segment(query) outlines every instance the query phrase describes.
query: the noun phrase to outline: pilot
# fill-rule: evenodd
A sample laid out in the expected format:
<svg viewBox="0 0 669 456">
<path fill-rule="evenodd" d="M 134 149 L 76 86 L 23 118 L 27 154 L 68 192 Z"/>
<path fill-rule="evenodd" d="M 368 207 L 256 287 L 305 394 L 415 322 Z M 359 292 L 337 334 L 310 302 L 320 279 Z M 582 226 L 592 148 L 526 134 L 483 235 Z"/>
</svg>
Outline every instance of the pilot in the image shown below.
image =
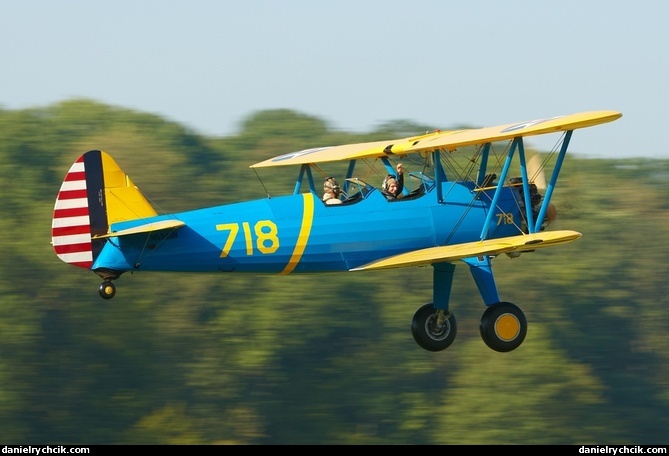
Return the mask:
<svg viewBox="0 0 669 456">
<path fill-rule="evenodd" d="M 396 200 L 401 197 L 401 194 L 404 187 L 404 181 L 403 166 L 400 162 L 396 168 L 397 172 L 397 176 L 390 174 L 385 177 L 382 186 L 382 192 L 388 201 L 392 201 Z"/>
<path fill-rule="evenodd" d="M 341 190 L 335 178 L 333 177 L 327 177 L 324 182 L 324 193 L 322 199 L 327 205 L 341 204 L 342 200 L 340 199 L 341 195 Z"/>
</svg>

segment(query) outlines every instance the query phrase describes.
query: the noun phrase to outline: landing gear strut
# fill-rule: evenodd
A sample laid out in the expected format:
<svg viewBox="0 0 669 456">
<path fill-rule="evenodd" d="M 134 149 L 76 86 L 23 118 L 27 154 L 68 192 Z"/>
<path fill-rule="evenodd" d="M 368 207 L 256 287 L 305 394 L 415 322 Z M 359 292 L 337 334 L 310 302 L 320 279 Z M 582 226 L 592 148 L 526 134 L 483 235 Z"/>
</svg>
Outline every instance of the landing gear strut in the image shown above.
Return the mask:
<svg viewBox="0 0 669 456">
<path fill-rule="evenodd" d="M 527 320 L 521 309 L 510 302 L 500 302 L 492 270 L 491 256 L 466 258 L 462 260 L 468 265 L 481 295 L 487 306 L 480 320 L 480 333 L 485 345 L 498 352 L 509 352 L 519 347 L 525 339 L 527 332 Z M 411 326 L 413 336 L 417 344 L 425 350 L 436 352 L 448 348 L 456 338 L 457 327 L 454 314 L 448 309 L 455 265 L 449 263 L 434 263 L 433 268 L 433 289 L 434 303 L 428 303 L 419 308 L 414 315 Z"/>
<path fill-rule="evenodd" d="M 104 268 L 100 268 L 93 271 L 103 280 L 98 289 L 98 294 L 104 299 L 108 300 L 114 297 L 116 292 L 116 288 L 112 281 L 118 279 L 122 273 L 118 271 Z"/>
</svg>

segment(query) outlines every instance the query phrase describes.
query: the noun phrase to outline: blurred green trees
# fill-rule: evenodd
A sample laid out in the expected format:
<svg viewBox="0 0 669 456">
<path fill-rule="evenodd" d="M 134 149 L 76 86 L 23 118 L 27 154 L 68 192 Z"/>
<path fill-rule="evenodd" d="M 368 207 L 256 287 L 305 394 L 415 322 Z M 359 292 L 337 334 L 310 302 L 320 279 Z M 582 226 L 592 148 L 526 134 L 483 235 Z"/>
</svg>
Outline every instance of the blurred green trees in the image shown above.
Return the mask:
<svg viewBox="0 0 669 456">
<path fill-rule="evenodd" d="M 526 342 L 516 351 L 504 354 L 490 351 L 479 338 L 478 322 L 484 307 L 465 267 L 458 268 L 451 302 L 459 324 L 457 341 L 444 353 L 428 353 L 414 344 L 409 327 L 414 310 L 431 299 L 431 269 L 421 268 L 364 273 L 303 276 L 183 275 L 156 273 L 127 274 L 117 281 L 119 291 L 112 301 L 103 301 L 97 294 L 98 277 L 60 262 L 49 245 L 52 209 L 59 186 L 72 161 L 89 149 L 104 149 L 112 154 L 159 211 L 169 212 L 266 196 L 250 164 L 278 154 L 306 148 L 419 133 L 430 129 L 400 120 L 364 135 L 333 131 L 323 121 L 288 110 L 263 111 L 250 116 L 236 136 L 210 139 L 159 117 L 85 100 L 71 100 L 41 109 L 0 112 L 0 228 L 3 234 L 0 246 L 0 440 L 8 444 L 103 444 L 107 443 L 216 444 L 496 444 L 665 444 L 669 418 L 669 322 L 665 315 L 669 288 L 667 267 L 669 160 L 592 160 L 569 156 L 553 200 L 560 210 L 559 227 L 583 232 L 583 238 L 572 244 L 515 259 L 500 257 L 495 264 L 501 298 L 518 303 L 525 310 L 530 325 Z M 292 191 L 293 175 L 275 172 L 261 176 L 269 191 Z"/>
</svg>

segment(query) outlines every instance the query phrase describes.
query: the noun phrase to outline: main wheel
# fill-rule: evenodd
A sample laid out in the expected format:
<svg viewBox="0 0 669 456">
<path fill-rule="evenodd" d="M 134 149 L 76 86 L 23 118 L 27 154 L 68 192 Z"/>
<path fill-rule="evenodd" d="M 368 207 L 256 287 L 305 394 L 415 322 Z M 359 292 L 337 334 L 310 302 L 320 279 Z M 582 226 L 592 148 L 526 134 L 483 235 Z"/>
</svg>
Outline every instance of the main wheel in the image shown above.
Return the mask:
<svg viewBox="0 0 669 456">
<path fill-rule="evenodd" d="M 107 280 L 100 284 L 100 285 L 98 290 L 101 297 L 105 299 L 109 299 L 113 298 L 116 292 L 116 288 L 114 284 L 110 281 Z"/>
<path fill-rule="evenodd" d="M 433 303 L 428 303 L 419 308 L 413 316 L 411 327 L 413 336 L 417 344 L 426 350 L 435 352 L 443 350 L 450 346 L 456 337 L 457 327 L 455 315 L 447 310 L 440 315 L 440 311 L 434 308 Z"/>
<path fill-rule="evenodd" d="M 482 316 L 480 324 L 480 330 L 481 336 L 485 344 L 490 348 L 499 352 L 508 352 L 514 350 L 520 346 L 526 337 L 527 329 L 527 323 L 526 318 L 522 310 L 512 303 L 506 302 L 500 302 L 491 305 L 486 309 Z"/>
</svg>

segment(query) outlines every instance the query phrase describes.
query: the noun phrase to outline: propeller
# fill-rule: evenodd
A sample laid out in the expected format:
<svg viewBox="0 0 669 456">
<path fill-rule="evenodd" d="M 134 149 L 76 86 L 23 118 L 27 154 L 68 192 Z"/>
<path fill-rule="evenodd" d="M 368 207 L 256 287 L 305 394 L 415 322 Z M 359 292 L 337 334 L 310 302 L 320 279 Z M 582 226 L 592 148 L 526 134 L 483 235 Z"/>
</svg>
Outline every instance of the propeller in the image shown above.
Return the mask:
<svg viewBox="0 0 669 456">
<path fill-rule="evenodd" d="M 535 184 L 537 188 L 540 192 L 544 192 L 547 186 L 546 182 L 544 169 L 544 165 L 541 161 L 541 157 L 537 154 L 533 153 L 527 162 L 527 172 L 529 180 Z"/>
<path fill-rule="evenodd" d="M 547 187 L 546 179 L 544 170 L 545 166 L 539 154 L 533 153 L 527 161 L 527 169 L 528 179 L 535 184 L 540 194 L 544 194 Z M 548 206 L 546 213 L 546 218 L 549 223 L 554 221 L 557 217 L 557 210 L 551 202 Z"/>
</svg>

